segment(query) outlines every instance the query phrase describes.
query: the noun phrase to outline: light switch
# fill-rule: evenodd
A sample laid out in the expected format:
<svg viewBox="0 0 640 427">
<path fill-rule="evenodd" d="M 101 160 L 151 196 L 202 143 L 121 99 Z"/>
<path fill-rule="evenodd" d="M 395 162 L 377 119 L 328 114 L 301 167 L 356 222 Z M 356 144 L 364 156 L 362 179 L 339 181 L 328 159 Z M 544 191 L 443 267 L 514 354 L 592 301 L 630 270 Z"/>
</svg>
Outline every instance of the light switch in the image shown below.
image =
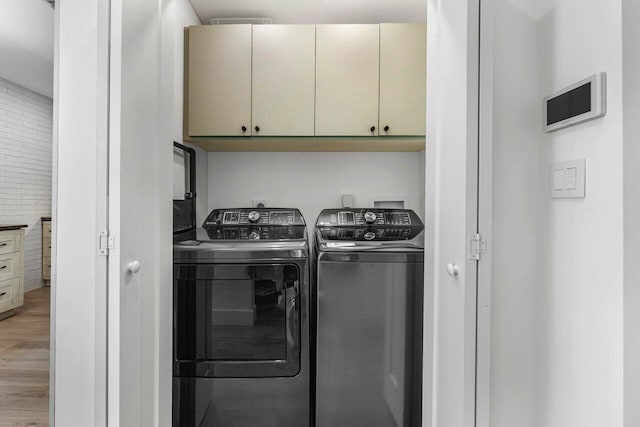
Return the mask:
<svg viewBox="0 0 640 427">
<path fill-rule="evenodd" d="M 554 163 L 551 169 L 551 198 L 581 198 L 585 197 L 586 165 L 586 159 L 578 159 L 576 160 Z"/>
<path fill-rule="evenodd" d="M 553 170 L 553 190 L 555 191 L 559 191 L 564 190 L 564 169 Z"/>
<path fill-rule="evenodd" d="M 571 167 L 564 170 L 564 189 L 569 190 L 574 190 L 576 189 L 577 173 L 577 168 Z"/>
</svg>

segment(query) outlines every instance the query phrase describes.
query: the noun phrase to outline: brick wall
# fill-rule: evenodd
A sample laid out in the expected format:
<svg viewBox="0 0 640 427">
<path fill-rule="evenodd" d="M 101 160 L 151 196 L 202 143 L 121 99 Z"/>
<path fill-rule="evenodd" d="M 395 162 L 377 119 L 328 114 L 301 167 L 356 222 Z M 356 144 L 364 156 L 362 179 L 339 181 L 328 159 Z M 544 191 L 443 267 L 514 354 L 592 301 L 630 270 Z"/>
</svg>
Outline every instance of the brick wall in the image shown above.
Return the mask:
<svg viewBox="0 0 640 427">
<path fill-rule="evenodd" d="M 41 273 L 41 216 L 51 216 L 52 178 L 52 99 L 0 78 L 0 224 L 19 223 L 29 225 L 25 233 L 25 290 L 30 290 L 42 286 Z"/>
</svg>

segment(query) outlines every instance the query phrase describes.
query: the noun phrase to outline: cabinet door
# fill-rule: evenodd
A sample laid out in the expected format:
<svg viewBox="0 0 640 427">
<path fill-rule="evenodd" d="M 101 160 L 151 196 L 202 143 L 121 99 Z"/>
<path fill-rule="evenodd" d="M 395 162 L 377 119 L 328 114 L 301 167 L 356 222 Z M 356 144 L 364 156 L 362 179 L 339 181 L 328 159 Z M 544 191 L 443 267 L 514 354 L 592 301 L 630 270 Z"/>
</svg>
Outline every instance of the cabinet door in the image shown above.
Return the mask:
<svg viewBox="0 0 640 427">
<path fill-rule="evenodd" d="M 330 136 L 334 135 L 353 136 L 374 136 L 378 134 L 379 51 L 379 25 L 348 25 L 317 25 L 316 30 L 316 115 L 315 136 Z"/>
<path fill-rule="evenodd" d="M 253 29 L 252 107 L 252 135 L 310 136 L 314 135 L 315 54 L 315 25 L 255 25 Z"/>
<path fill-rule="evenodd" d="M 211 25 L 190 27 L 188 33 L 189 42 L 188 57 L 188 132 L 190 136 L 235 136 L 250 135 L 249 128 L 251 121 L 251 25 L 237 24 L 239 25 Z"/>
<path fill-rule="evenodd" d="M 380 112 L 379 123 L 381 135 L 425 135 L 426 127 L 426 24 L 380 24 Z"/>
</svg>

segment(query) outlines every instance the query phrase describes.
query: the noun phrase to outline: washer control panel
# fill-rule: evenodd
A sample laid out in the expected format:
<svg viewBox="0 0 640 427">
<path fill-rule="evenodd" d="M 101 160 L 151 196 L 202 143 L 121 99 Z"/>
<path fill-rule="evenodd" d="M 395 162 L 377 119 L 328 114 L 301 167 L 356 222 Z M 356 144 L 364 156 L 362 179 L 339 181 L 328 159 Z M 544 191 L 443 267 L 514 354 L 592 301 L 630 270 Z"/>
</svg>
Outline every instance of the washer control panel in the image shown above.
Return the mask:
<svg viewBox="0 0 640 427">
<path fill-rule="evenodd" d="M 323 210 L 318 218 L 316 225 L 317 230 L 325 240 L 360 241 L 382 241 L 405 240 L 412 239 L 424 230 L 424 225 L 418 216 L 412 210 L 396 209 L 382 209 L 364 208 L 360 209 L 350 208 L 330 209 Z"/>
<path fill-rule="evenodd" d="M 203 224 L 203 228 L 207 231 L 210 239 L 217 240 L 281 240 L 300 239 L 304 238 L 305 222 L 299 210 L 283 208 L 238 208 L 234 209 L 217 209 L 212 211 Z"/>
</svg>

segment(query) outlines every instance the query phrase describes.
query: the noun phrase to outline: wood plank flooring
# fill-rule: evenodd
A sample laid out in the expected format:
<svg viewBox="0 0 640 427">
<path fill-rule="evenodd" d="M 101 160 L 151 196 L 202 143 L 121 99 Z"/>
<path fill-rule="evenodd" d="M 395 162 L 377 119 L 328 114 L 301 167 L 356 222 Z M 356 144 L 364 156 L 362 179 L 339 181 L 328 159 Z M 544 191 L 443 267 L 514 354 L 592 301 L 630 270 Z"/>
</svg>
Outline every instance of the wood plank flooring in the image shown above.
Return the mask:
<svg viewBox="0 0 640 427">
<path fill-rule="evenodd" d="M 16 310 L 16 314 L 0 322 L 0 426 L 48 426 L 49 408 L 49 359 L 50 321 L 50 287 L 44 287 L 25 293 L 24 305 Z"/>
</svg>

